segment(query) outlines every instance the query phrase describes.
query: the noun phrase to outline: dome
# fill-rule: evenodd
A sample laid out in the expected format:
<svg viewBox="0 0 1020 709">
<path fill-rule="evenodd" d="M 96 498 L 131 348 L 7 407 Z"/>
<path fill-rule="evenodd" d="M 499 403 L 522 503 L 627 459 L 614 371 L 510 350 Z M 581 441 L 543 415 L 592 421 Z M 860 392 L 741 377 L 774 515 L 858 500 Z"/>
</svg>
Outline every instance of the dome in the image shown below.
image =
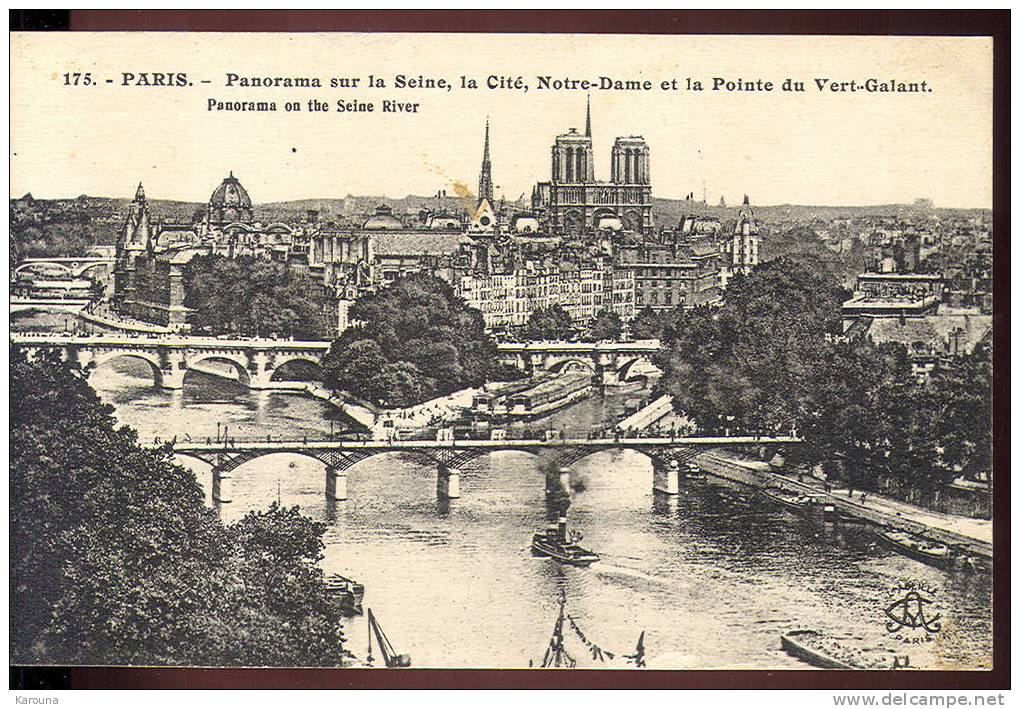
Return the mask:
<svg viewBox="0 0 1020 709">
<path fill-rule="evenodd" d="M 251 200 L 246 190 L 231 172 L 216 189 L 212 194 L 209 201 L 209 221 L 214 223 L 249 222 L 253 220 L 253 213 Z"/>
<path fill-rule="evenodd" d="M 403 224 L 399 219 L 393 216 L 391 208 L 385 205 L 381 205 L 376 208 L 375 214 L 369 217 L 363 224 L 363 229 L 370 230 L 398 230 L 403 229 Z"/>
</svg>

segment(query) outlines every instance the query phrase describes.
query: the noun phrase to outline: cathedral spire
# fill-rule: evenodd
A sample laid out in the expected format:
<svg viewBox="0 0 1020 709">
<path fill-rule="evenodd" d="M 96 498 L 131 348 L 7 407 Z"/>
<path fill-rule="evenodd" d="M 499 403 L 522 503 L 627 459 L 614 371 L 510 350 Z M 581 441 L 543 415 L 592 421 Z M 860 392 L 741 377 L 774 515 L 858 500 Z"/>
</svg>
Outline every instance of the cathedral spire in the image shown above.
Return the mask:
<svg viewBox="0 0 1020 709">
<path fill-rule="evenodd" d="M 590 98 L 590 94 L 587 95 L 586 118 L 586 126 L 585 135 L 590 138 L 592 137 L 591 121 Z"/>
<path fill-rule="evenodd" d="M 142 182 L 139 182 L 136 192 L 135 197 L 135 201 L 140 202 L 145 200 L 145 194 Z"/>
<path fill-rule="evenodd" d="M 478 196 L 479 203 L 484 199 L 489 201 L 491 205 L 493 201 L 493 190 L 489 144 L 489 121 L 487 117 L 486 121 L 484 146 L 481 170 L 479 179 Z"/>
</svg>

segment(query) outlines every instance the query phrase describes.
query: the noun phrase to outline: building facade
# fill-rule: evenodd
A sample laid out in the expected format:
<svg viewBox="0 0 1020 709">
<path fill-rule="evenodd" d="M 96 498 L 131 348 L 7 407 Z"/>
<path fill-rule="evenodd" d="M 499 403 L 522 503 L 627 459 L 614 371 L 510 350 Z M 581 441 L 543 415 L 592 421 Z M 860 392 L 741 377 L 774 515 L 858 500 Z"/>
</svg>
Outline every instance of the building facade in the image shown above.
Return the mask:
<svg viewBox="0 0 1020 709">
<path fill-rule="evenodd" d="M 589 102 L 584 135 L 572 129 L 556 138 L 551 151 L 551 181 L 537 184 L 532 194 L 532 209 L 543 216 L 548 232 L 573 235 L 589 234 L 605 229 L 650 234 L 654 226 L 651 196 L 650 153 L 647 143 L 639 136 L 617 138 L 612 149 L 610 165 L 610 182 L 602 182 L 595 179 L 590 106 Z"/>
<path fill-rule="evenodd" d="M 725 289 L 732 277 L 738 273 L 748 274 L 759 262 L 760 232 L 748 197 L 745 193 L 743 203 L 738 213 L 737 219 L 732 232 L 727 240 L 723 242 L 722 253 L 723 257 L 720 273 L 720 288 Z"/>
</svg>

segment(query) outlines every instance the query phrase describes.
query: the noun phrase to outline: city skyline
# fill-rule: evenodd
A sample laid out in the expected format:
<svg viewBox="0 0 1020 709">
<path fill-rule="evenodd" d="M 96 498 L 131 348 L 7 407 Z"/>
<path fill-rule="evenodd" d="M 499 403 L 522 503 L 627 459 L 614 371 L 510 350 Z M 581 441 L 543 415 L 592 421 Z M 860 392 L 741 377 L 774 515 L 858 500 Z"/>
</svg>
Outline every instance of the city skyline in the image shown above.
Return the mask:
<svg viewBox="0 0 1020 709">
<path fill-rule="evenodd" d="M 475 92 L 464 90 L 263 91 L 222 87 L 224 71 L 237 70 L 249 75 L 328 76 L 332 53 L 370 57 L 345 67 L 344 74 L 392 76 L 410 68 L 385 53 L 396 43 L 409 40 L 423 59 L 418 71 L 431 76 L 489 75 L 514 56 L 514 74 L 532 78 L 556 68 L 557 74 L 640 76 L 644 78 L 751 74 L 777 80 L 789 74 L 810 80 L 809 74 L 854 76 L 863 67 L 869 76 L 925 77 L 936 89 L 931 95 L 846 96 L 711 92 L 685 93 L 591 91 L 596 178 L 607 178 L 609 149 L 615 136 L 643 135 L 656 156 L 650 168 L 655 197 L 706 196 L 709 204 L 738 202 L 745 192 L 761 205 L 865 206 L 931 199 L 942 207 L 987 208 L 991 206 L 991 102 L 990 43 L 976 38 L 824 38 L 831 51 L 818 55 L 818 37 L 643 37 L 640 65 L 632 37 L 485 37 L 457 37 L 469 59 L 430 50 L 451 40 L 450 36 L 304 36 L 293 38 L 306 50 L 281 59 L 248 52 L 244 68 L 223 63 L 241 37 L 177 36 L 153 49 L 152 64 L 179 69 L 212 84 L 173 91 L 101 88 L 89 94 L 60 85 L 55 67 L 76 68 L 42 38 L 15 36 L 13 87 L 11 198 L 30 192 L 40 198 L 126 195 L 141 180 L 155 198 L 206 202 L 207 188 L 233 169 L 259 203 L 307 199 L 339 199 L 346 195 L 427 196 L 459 183 L 476 192 L 485 124 L 489 117 L 494 194 L 513 201 L 549 177 L 549 149 L 557 134 L 584 129 L 586 91 Z M 330 101 L 395 99 L 422 103 L 420 114 L 356 113 L 298 114 L 210 112 L 205 109 L 206 96 L 230 100 L 309 99 L 319 95 Z M 121 56 L 140 56 L 146 49 L 144 37 L 113 34 L 63 44 L 89 46 L 97 73 L 116 75 Z M 257 46 L 266 39 L 257 35 L 243 40 Z"/>
</svg>

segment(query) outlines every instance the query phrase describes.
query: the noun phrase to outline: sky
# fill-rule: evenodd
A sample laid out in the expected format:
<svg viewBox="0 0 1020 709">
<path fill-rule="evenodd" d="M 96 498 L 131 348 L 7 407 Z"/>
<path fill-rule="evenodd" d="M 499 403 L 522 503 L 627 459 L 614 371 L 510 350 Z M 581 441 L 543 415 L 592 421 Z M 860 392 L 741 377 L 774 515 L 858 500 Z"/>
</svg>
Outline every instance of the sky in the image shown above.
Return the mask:
<svg viewBox="0 0 1020 709">
<path fill-rule="evenodd" d="M 611 144 L 616 136 L 642 135 L 650 145 L 653 195 L 680 198 L 689 193 L 734 205 L 746 192 L 756 204 L 864 205 L 930 199 L 942 207 L 991 207 L 992 195 L 991 40 L 982 38 L 521 35 L 69 33 L 13 33 L 11 49 L 11 197 L 30 192 L 37 198 L 96 196 L 131 197 L 140 180 L 150 198 L 204 202 L 229 171 L 240 179 L 256 203 L 308 198 L 339 198 L 348 194 L 398 196 L 477 188 L 485 121 L 491 124 L 491 156 L 496 195 L 529 197 L 535 181 L 549 180 L 550 148 L 557 134 L 583 128 L 586 96 L 591 96 L 596 178 L 608 180 Z M 925 82 L 931 91 L 911 94 L 818 91 L 815 79 L 861 83 L 867 79 Z M 539 89 L 538 77 L 651 82 L 652 90 Z M 246 88 L 226 85 L 229 72 L 242 77 L 318 77 L 322 88 Z M 187 73 L 186 87 L 122 85 L 124 73 Z M 276 101 L 277 113 L 209 111 L 209 101 Z M 774 82 L 773 92 L 710 90 L 714 79 Z M 395 88 L 393 77 L 446 78 L 453 90 Z M 521 78 L 530 89 L 484 88 L 488 76 Z M 375 103 L 375 112 L 336 112 L 336 100 Z M 382 112 L 383 100 L 418 105 L 418 112 Z M 359 88 L 330 88 L 330 77 L 360 77 Z M 66 86 L 75 72 L 92 74 L 92 85 Z M 804 82 L 804 92 L 780 91 L 786 78 Z M 328 112 L 308 112 L 306 103 L 315 97 L 330 107 Z M 461 75 L 478 80 L 482 89 L 459 89 Z M 386 88 L 366 88 L 368 75 L 384 78 Z M 685 91 L 686 79 L 702 81 L 705 91 Z M 284 111 L 287 101 L 300 103 L 302 111 Z M 660 88 L 676 78 L 678 90 Z"/>
</svg>

